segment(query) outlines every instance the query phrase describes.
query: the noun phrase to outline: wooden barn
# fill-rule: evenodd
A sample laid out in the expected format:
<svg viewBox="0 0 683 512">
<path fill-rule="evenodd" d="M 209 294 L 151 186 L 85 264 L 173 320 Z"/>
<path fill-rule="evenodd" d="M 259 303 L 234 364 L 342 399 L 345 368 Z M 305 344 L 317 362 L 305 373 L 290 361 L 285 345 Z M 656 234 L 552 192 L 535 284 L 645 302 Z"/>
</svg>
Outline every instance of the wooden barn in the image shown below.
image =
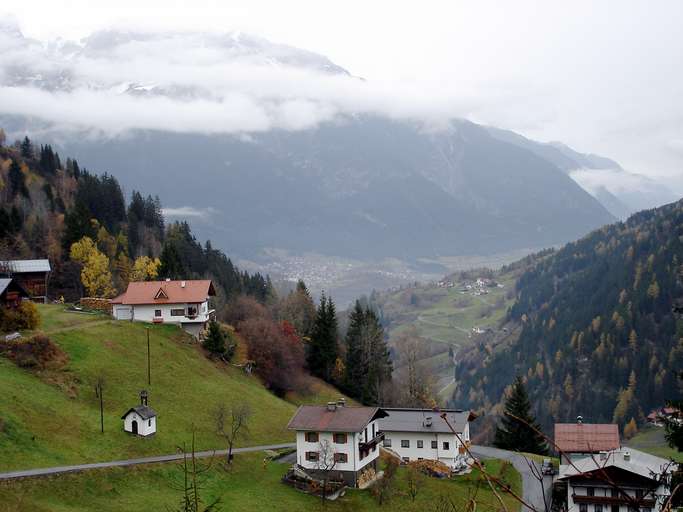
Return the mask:
<svg viewBox="0 0 683 512">
<path fill-rule="evenodd" d="M 0 278 L 0 306 L 8 308 L 15 308 L 24 300 L 28 299 L 29 295 L 21 285 L 12 278 Z"/>
<path fill-rule="evenodd" d="M 28 293 L 31 300 L 38 302 L 47 303 L 47 287 L 49 275 L 51 271 L 50 263 L 48 259 L 36 259 L 34 260 L 18 260 L 0 261 L 0 277 L 11 278 Z"/>
</svg>

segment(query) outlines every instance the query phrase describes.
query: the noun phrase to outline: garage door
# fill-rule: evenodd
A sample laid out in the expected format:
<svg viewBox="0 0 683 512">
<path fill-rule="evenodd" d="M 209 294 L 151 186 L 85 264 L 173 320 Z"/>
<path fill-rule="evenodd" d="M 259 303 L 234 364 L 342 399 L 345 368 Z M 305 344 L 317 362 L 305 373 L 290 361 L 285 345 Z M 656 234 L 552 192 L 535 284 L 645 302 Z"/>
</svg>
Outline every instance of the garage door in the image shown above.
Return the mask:
<svg viewBox="0 0 683 512">
<path fill-rule="evenodd" d="M 128 306 L 124 307 L 119 306 L 115 308 L 115 318 L 119 320 L 131 320 L 132 318 L 132 307 Z"/>
</svg>

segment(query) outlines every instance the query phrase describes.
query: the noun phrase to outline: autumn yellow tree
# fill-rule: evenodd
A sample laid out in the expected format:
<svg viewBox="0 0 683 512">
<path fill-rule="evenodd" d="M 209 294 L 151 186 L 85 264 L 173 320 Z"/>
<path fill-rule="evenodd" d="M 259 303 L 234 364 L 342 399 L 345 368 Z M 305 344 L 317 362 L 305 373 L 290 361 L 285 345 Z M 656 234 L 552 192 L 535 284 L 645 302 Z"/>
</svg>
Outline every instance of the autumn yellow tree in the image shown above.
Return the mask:
<svg viewBox="0 0 683 512">
<path fill-rule="evenodd" d="M 638 431 L 637 425 L 635 419 L 632 417 L 628 423 L 624 428 L 624 436 L 626 439 L 630 439 L 635 436 L 635 435 Z"/>
<path fill-rule="evenodd" d="M 73 243 L 70 249 L 70 258 L 81 265 L 81 281 L 89 296 L 107 297 L 114 294 L 109 258 L 97 249 L 96 245 L 90 237 L 84 237 L 77 242 Z"/>
<path fill-rule="evenodd" d="M 135 259 L 130 277 L 130 281 L 146 281 L 155 279 L 158 275 L 159 268 L 161 263 L 158 258 L 153 259 L 147 256 L 142 256 Z"/>
</svg>

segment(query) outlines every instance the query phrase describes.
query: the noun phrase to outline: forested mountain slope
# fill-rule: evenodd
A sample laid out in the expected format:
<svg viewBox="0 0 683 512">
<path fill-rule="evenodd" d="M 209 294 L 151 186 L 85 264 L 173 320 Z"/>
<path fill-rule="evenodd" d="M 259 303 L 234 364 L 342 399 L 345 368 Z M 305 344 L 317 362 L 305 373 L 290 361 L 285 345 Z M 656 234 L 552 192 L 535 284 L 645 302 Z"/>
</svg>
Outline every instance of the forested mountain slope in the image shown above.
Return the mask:
<svg viewBox="0 0 683 512">
<path fill-rule="evenodd" d="M 232 295 L 243 293 L 252 295 L 263 302 L 271 292 L 270 280 L 258 273 L 251 275 L 236 268 L 223 252 L 213 248 L 209 241 L 204 245 L 197 242 L 187 222 L 166 225 L 159 199 L 133 190 L 128 204 L 117 178 L 108 174 L 94 174 L 79 166 L 78 161 L 68 158 L 63 162 L 50 145 L 37 145 L 27 138 L 11 146 L 5 145 L 4 133 L 0 128 L 0 259 L 49 258 L 52 268 L 47 294 L 52 298 L 63 296 L 68 300 L 76 300 L 83 292 L 79 284 L 80 266 L 69 257 L 71 245 L 87 236 L 94 240 L 98 250 L 106 256 L 106 267 L 98 270 L 111 272 L 111 287 L 113 292 L 121 292 L 134 277 L 138 258 L 160 258 L 159 277 L 182 278 L 210 277 L 215 281 L 221 301 Z"/>
<path fill-rule="evenodd" d="M 683 200 L 660 208 L 637 213 L 624 222 L 606 226 L 579 240 L 538 258 L 521 276 L 517 284 L 515 304 L 509 310 L 507 320 L 522 325 L 519 339 L 473 347 L 463 354 L 456 371 L 459 382 L 453 399 L 464 406 L 480 407 L 496 404 L 516 374 L 525 376 L 538 417 L 547 428 L 553 421 L 570 421 L 580 414 L 589 422 L 615 421 L 623 425 L 633 417 L 638 420 L 652 407 L 661 405 L 677 386 L 677 375 L 683 366 L 683 325 L 671 308 L 683 298 Z"/>
</svg>

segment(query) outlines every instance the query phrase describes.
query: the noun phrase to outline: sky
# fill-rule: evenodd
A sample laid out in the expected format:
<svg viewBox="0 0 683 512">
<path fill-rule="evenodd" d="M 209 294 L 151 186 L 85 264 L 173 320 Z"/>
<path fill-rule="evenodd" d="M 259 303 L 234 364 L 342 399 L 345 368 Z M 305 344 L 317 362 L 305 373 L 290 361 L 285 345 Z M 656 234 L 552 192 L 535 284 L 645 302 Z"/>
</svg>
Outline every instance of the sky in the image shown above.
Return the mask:
<svg viewBox="0 0 683 512">
<path fill-rule="evenodd" d="M 152 31 L 168 30 L 211 32 L 239 30 L 319 53 L 366 81 L 366 85 L 334 83 L 322 78 L 289 73 L 281 83 L 288 89 L 286 102 L 254 105 L 242 96 L 226 93 L 223 113 L 201 102 L 177 114 L 195 118 L 196 125 L 206 124 L 205 116 L 219 116 L 236 110 L 235 126 L 226 126 L 223 120 L 215 119 L 215 129 L 265 129 L 274 126 L 296 129 L 324 120 L 343 110 L 374 109 L 396 116 L 456 116 L 513 130 L 540 141 L 560 140 L 581 151 L 602 154 L 620 162 L 625 169 L 658 178 L 683 195 L 683 30 L 683 1 L 578 1 L 572 2 L 522 1 L 347 1 L 343 2 L 239 0 L 148 1 L 67 1 L 7 0 L 0 5 L 0 16 L 14 18 L 25 35 L 45 42 L 59 37 L 77 40 L 97 30 L 114 27 Z M 230 82 L 216 81 L 217 88 L 258 91 L 258 103 L 274 94 L 266 85 L 273 77 L 254 77 L 253 70 L 229 68 L 231 75 L 244 77 Z M 178 67 L 147 65 L 148 73 L 173 73 Z M 95 108 L 98 98 L 83 96 L 73 100 Z M 51 98 L 35 96 L 30 101 L 48 108 Z M 121 112 L 137 112 L 135 105 L 120 105 Z M 0 97 L 6 104 L 20 100 L 8 94 Z M 156 108 L 166 112 L 180 106 L 159 104 Z M 192 66 L 183 69 L 193 76 L 202 71 Z M 124 129 L 121 119 L 105 121 Z M 106 72 L 91 66 L 87 72 Z M 301 94 L 293 90 L 306 83 Z"/>
</svg>

